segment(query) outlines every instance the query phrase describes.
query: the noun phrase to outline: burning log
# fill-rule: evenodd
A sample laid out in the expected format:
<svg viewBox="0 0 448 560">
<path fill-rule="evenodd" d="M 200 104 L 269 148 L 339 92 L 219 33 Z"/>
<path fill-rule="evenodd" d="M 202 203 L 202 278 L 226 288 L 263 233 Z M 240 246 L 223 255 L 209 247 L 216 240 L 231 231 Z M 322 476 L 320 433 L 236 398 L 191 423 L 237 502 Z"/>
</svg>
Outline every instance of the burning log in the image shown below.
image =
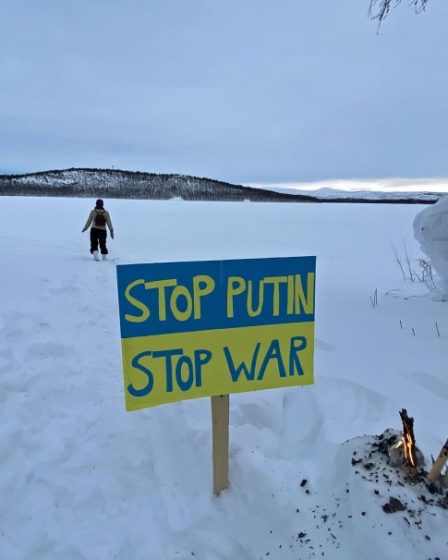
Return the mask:
<svg viewBox="0 0 448 560">
<path fill-rule="evenodd" d="M 423 456 L 417 448 L 413 429 L 414 419 L 408 416 L 406 409 L 402 409 L 400 412 L 400 416 L 402 420 L 403 430 L 401 435 L 393 446 L 388 451 L 390 464 L 394 466 L 407 467 L 408 473 L 411 477 L 417 475 L 417 468 L 418 464 L 424 463 Z"/>
<path fill-rule="evenodd" d="M 448 439 L 447 439 L 431 469 L 428 474 L 428 478 L 431 482 L 435 482 L 440 480 L 445 487 L 446 482 L 447 474 L 442 478 L 441 472 L 444 466 L 448 459 Z"/>
<path fill-rule="evenodd" d="M 403 443 L 404 451 L 406 462 L 409 468 L 409 474 L 414 476 L 417 472 L 417 465 L 416 448 L 414 432 L 413 427 L 414 423 L 414 419 L 408 416 L 406 409 L 402 409 L 400 412 L 400 416 L 402 420 L 403 426 Z"/>
</svg>

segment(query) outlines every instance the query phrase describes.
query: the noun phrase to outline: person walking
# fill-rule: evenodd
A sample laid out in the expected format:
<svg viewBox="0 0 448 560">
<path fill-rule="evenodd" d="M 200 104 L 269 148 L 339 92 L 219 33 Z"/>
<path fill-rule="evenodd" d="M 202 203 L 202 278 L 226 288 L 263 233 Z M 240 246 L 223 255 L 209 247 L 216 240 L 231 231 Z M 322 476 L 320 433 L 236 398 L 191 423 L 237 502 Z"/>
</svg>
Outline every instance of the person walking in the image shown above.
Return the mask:
<svg viewBox="0 0 448 560">
<path fill-rule="evenodd" d="M 90 244 L 91 242 L 90 252 L 93 256 L 94 260 L 99 261 L 98 245 L 99 245 L 103 261 L 106 260 L 108 252 L 106 244 L 107 236 L 107 230 L 106 225 L 109 229 L 111 237 L 114 240 L 114 232 L 109 212 L 104 207 L 104 203 L 102 199 L 98 199 L 94 208 L 90 213 L 82 232 L 85 232 L 91 225 L 90 234 Z"/>
</svg>

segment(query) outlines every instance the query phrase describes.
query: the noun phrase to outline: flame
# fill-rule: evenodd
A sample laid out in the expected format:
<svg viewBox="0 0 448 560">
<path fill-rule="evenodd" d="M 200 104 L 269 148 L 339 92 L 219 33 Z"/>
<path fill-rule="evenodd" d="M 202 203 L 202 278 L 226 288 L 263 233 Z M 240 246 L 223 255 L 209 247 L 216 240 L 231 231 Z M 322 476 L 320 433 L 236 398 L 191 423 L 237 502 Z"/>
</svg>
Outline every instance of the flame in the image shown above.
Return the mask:
<svg viewBox="0 0 448 560">
<path fill-rule="evenodd" d="M 404 434 L 403 442 L 405 451 L 405 456 L 407 461 L 412 467 L 416 467 L 416 463 L 414 453 L 414 445 L 411 437 L 409 433 Z"/>
<path fill-rule="evenodd" d="M 402 437 L 398 440 L 394 446 L 397 450 L 403 447 L 403 450 L 406 461 L 411 467 L 416 468 L 416 463 L 415 456 L 413 452 L 413 443 L 411 437 L 409 433 L 402 435 Z"/>
<path fill-rule="evenodd" d="M 416 468 L 417 462 L 416 457 L 415 436 L 414 438 L 413 428 L 414 420 L 408 416 L 406 409 L 401 409 L 400 414 L 403 424 L 403 430 L 401 438 L 406 462 L 410 468 L 412 474 L 416 474 L 417 469 Z"/>
</svg>

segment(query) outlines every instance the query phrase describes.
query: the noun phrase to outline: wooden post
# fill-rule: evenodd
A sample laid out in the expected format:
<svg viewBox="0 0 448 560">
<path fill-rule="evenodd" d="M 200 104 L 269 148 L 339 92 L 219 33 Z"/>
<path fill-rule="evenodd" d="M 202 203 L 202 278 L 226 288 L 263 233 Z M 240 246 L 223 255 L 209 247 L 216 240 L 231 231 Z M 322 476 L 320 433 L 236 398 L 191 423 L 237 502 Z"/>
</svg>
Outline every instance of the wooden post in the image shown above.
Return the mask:
<svg viewBox="0 0 448 560">
<path fill-rule="evenodd" d="M 434 463 L 429 473 L 427 478 L 432 482 L 439 480 L 443 466 L 444 466 L 448 459 L 448 438 L 441 450 L 438 457 Z"/>
<path fill-rule="evenodd" d="M 218 496 L 222 490 L 227 489 L 229 485 L 228 468 L 229 430 L 229 395 L 216 396 L 211 397 L 212 419 L 212 436 L 213 458 L 213 490 L 215 495 Z"/>
</svg>

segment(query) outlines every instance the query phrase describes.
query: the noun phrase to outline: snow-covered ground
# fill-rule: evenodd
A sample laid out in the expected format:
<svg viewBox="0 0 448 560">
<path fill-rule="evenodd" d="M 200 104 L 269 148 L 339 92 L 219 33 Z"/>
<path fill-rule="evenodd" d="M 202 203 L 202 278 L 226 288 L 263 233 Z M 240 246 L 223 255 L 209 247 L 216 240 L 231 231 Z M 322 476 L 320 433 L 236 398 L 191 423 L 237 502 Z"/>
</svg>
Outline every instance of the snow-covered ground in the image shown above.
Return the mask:
<svg viewBox="0 0 448 560">
<path fill-rule="evenodd" d="M 401 429 L 399 410 L 405 407 L 414 418 L 417 443 L 429 464 L 431 454 L 437 455 L 448 434 L 448 306 L 424 283 L 404 281 L 396 257 L 419 273 L 422 254 L 413 233 L 413 218 L 424 206 L 361 204 L 190 203 L 181 201 L 105 201 L 116 229 L 109 262 L 93 262 L 88 252 L 88 235 L 80 233 L 92 204 L 84 199 L 0 197 L 0 560 L 210 560 L 385 559 L 448 558 L 447 510 L 434 504 L 422 483 L 411 485 L 372 450 L 386 428 Z M 315 385 L 230 395 L 230 489 L 216 498 L 212 492 L 210 399 L 191 400 L 130 413 L 124 407 L 115 263 L 291 256 L 317 255 Z M 382 508 L 396 497 L 406 509 L 387 514 Z"/>
</svg>

